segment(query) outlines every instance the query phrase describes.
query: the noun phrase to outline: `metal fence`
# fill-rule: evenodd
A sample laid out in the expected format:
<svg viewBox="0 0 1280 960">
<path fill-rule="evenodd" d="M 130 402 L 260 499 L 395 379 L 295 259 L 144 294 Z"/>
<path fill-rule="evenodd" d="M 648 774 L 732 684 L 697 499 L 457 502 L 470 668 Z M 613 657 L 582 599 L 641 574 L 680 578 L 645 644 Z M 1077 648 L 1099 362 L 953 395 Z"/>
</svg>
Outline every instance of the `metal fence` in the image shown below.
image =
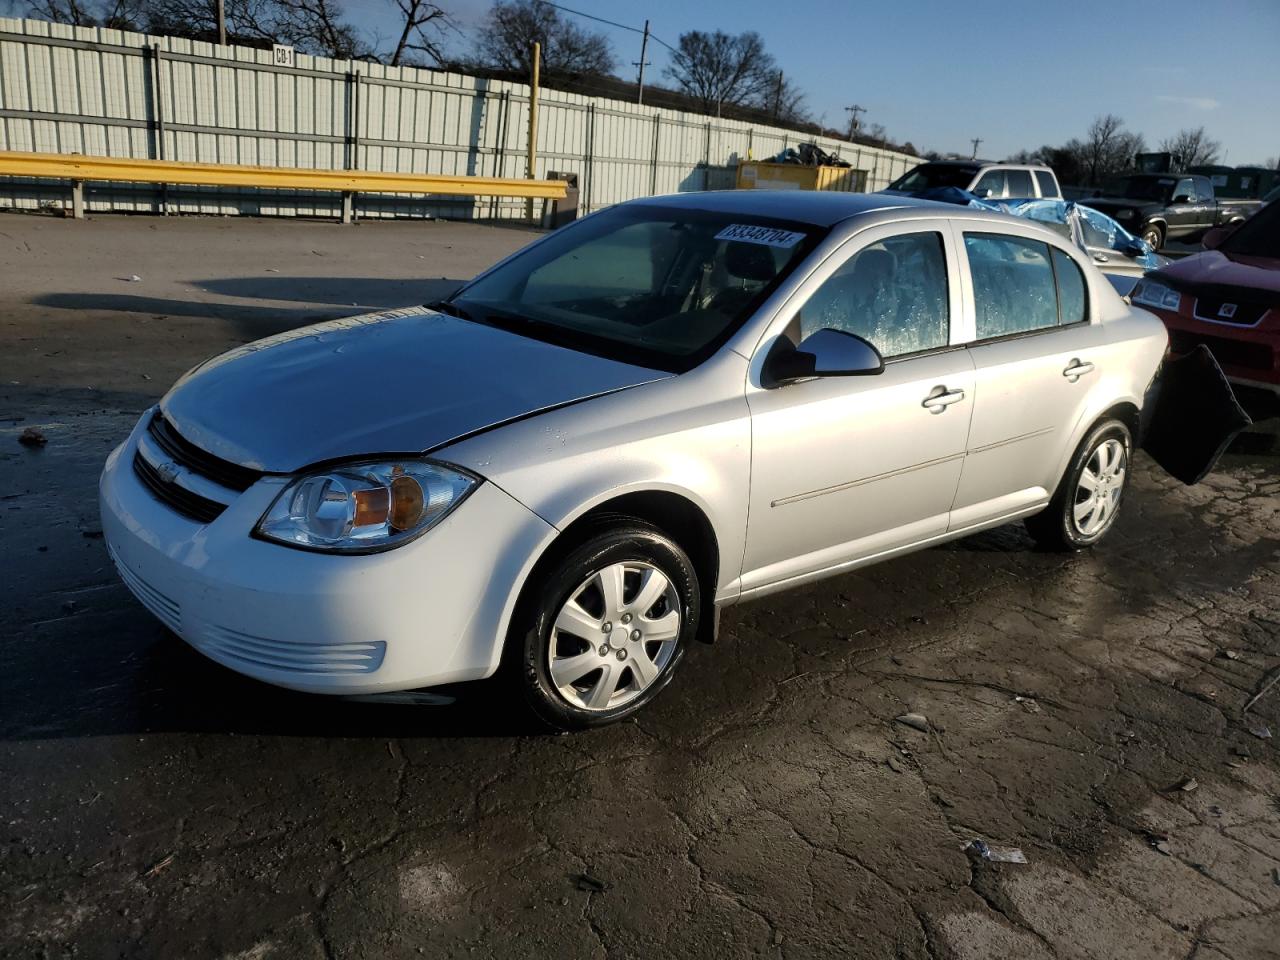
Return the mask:
<svg viewBox="0 0 1280 960">
<path fill-rule="evenodd" d="M 445 72 L 297 55 L 293 67 L 273 64 L 271 51 L 0 17 L 0 149 L 213 163 L 520 178 L 526 175 L 529 86 Z M 867 190 L 878 190 L 919 161 L 910 155 L 774 128 L 544 89 L 540 91 L 536 177 L 555 171 L 577 174 L 585 211 L 641 196 L 733 187 L 736 163 L 749 157 L 764 159 L 804 139 L 866 171 Z M 89 189 L 89 211 L 113 211 L 332 216 L 337 202 L 332 195 L 260 189 L 101 184 Z M 359 197 L 360 216 L 523 217 L 524 200 L 380 195 Z M 49 182 L 0 177 L 0 206 L 64 205 L 67 190 Z"/>
</svg>

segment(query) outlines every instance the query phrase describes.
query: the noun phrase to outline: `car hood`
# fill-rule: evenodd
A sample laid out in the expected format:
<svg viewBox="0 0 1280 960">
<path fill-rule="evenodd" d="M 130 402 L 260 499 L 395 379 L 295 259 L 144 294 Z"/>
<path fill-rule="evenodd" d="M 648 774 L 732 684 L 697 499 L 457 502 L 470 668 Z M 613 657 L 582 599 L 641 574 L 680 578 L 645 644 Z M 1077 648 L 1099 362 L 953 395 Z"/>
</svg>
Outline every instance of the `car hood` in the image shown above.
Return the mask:
<svg viewBox="0 0 1280 960">
<path fill-rule="evenodd" d="M 264 472 L 291 472 L 318 462 L 377 454 L 421 452 L 513 419 L 671 375 L 591 355 L 418 307 L 320 323 L 246 345 L 202 364 L 185 375 L 161 401 L 161 411 L 184 438 L 220 458 Z"/>
<path fill-rule="evenodd" d="M 1199 253 L 1172 263 L 1159 270 L 1159 276 L 1168 279 L 1174 286 L 1194 292 L 1206 292 L 1212 290 L 1226 294 L 1227 289 L 1243 295 L 1240 299 L 1252 302 L 1264 302 L 1280 306 L 1280 261 L 1270 258 L 1233 256 L 1218 250 Z"/>
</svg>

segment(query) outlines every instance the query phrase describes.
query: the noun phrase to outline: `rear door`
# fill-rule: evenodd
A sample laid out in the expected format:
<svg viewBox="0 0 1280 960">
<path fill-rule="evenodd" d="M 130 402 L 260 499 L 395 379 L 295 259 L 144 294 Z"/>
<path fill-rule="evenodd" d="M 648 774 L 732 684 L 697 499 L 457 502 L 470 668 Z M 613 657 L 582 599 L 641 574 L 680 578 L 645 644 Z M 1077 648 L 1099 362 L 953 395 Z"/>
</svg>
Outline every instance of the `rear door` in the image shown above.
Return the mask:
<svg viewBox="0 0 1280 960">
<path fill-rule="evenodd" d="M 1083 412 L 1091 383 L 1095 382 L 1101 333 L 1091 322 L 1084 273 L 1070 256 L 1044 241 L 996 224 L 972 230 L 956 223 L 965 281 L 972 294 L 972 341 L 969 352 L 975 364 L 976 394 L 965 463 L 949 525 L 953 531 L 1007 515 L 1047 499 L 1052 493 L 1063 450 Z"/>
</svg>

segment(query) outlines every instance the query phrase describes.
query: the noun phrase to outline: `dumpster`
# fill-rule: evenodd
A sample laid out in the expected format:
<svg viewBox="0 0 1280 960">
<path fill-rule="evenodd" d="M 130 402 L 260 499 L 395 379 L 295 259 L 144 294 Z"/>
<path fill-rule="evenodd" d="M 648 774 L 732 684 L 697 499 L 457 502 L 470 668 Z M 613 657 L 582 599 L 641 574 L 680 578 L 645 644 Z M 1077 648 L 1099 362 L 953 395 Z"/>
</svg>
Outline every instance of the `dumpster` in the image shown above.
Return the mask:
<svg viewBox="0 0 1280 960">
<path fill-rule="evenodd" d="M 821 165 L 812 166 L 795 163 L 781 163 L 762 161 L 739 162 L 736 187 L 740 189 L 820 190 L 850 192 L 865 192 L 867 172 L 846 167 Z"/>
</svg>

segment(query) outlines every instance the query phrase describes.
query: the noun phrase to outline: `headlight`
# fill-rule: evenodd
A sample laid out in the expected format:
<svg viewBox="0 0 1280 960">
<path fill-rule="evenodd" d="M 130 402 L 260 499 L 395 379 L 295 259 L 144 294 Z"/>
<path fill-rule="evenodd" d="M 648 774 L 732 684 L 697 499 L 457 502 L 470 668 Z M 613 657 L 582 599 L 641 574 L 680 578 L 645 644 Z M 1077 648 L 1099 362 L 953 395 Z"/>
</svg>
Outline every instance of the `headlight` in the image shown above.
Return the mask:
<svg viewBox="0 0 1280 960">
<path fill-rule="evenodd" d="M 466 497 L 479 482 L 477 477 L 438 463 L 413 459 L 344 464 L 330 470 L 296 477 L 283 489 L 259 522 L 255 533 L 263 538 L 301 548 L 350 553 L 367 553 L 389 549 L 419 536 L 442 519 Z"/>
<path fill-rule="evenodd" d="M 1178 310 L 1180 305 L 1180 296 L 1179 292 L 1159 282 L 1147 279 L 1139 282 L 1135 287 L 1131 295 L 1132 302 L 1174 311 Z"/>
<path fill-rule="evenodd" d="M 1117 211 L 1115 217 L 1116 220 L 1130 219 L 1136 216 L 1136 210 L 1132 208 L 1122 208 Z"/>
</svg>

